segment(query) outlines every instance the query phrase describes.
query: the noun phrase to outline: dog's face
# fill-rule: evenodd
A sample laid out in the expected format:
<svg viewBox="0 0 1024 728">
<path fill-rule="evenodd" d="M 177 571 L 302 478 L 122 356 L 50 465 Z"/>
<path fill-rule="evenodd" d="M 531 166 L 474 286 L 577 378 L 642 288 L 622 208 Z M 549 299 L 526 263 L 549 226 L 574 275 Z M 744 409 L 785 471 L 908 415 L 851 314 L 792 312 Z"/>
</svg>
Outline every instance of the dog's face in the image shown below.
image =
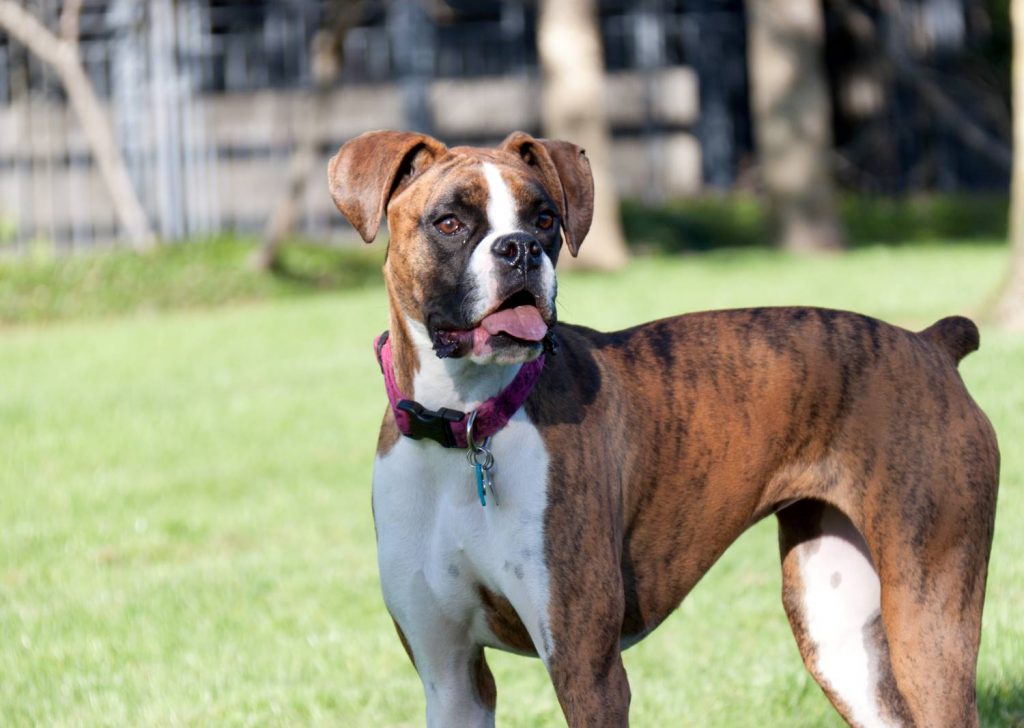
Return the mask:
<svg viewBox="0 0 1024 728">
<path fill-rule="evenodd" d="M 593 184 L 586 156 L 570 143 L 538 140 L 523 133 L 513 133 L 497 149 L 448 148 L 426 135 L 397 132 L 370 132 L 348 142 L 329 163 L 329 179 L 335 203 L 368 243 L 375 237 L 382 214 L 386 211 L 390 234 L 385 276 L 393 304 L 416 331 L 425 335 L 439 357 L 469 357 L 477 363 L 513 363 L 531 360 L 541 353 L 545 336 L 556 320 L 554 268 L 563 238 L 575 256 L 592 218 Z"/>
</svg>

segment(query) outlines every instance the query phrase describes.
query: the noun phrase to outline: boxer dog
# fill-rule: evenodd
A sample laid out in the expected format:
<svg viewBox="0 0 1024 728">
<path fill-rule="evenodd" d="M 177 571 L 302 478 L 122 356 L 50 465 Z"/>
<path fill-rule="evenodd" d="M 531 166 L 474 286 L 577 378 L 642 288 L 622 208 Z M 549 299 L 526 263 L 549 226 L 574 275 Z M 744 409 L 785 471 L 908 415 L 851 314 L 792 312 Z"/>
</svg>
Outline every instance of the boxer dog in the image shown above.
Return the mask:
<svg viewBox="0 0 1024 728">
<path fill-rule="evenodd" d="M 587 159 L 577 145 L 513 133 L 495 149 L 448 147 L 423 134 L 383 131 L 361 135 L 342 146 L 329 165 L 329 187 L 338 208 L 367 242 L 373 241 L 385 213 L 391 235 L 384 270 L 390 309 L 389 329 L 375 344 L 389 399 L 377 443 L 372 498 L 384 600 L 424 687 L 428 726 L 493 726 L 497 691 L 482 648 L 491 647 L 540 657 L 547 669 L 569 726 L 626 726 L 631 695 L 620 653 L 664 620 L 739 535 L 770 513 L 778 519 L 782 572 L 782 600 L 806 667 L 845 720 L 853 726 L 977 726 L 975 675 L 1000 458 L 993 429 L 957 375 L 957 361 L 978 347 L 978 329 L 964 317 L 945 318 L 917 334 L 849 311 L 793 307 L 692 313 L 609 333 L 557 322 L 555 266 L 563 243 L 575 256 L 592 222 L 593 184 Z"/>
</svg>

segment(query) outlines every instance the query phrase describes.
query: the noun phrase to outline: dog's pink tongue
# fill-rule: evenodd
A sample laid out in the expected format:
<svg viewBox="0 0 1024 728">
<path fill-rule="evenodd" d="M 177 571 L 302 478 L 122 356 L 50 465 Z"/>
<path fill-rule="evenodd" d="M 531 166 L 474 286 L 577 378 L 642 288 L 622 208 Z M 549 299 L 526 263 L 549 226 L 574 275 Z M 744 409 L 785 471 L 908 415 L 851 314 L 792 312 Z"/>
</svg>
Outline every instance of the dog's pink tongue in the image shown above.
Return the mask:
<svg viewBox="0 0 1024 728">
<path fill-rule="evenodd" d="M 514 308 L 498 311 L 487 316 L 480 322 L 480 326 L 491 336 L 503 332 L 515 338 L 528 341 L 541 341 L 547 333 L 547 326 L 543 320 L 537 307 L 530 305 L 523 305 Z"/>
</svg>

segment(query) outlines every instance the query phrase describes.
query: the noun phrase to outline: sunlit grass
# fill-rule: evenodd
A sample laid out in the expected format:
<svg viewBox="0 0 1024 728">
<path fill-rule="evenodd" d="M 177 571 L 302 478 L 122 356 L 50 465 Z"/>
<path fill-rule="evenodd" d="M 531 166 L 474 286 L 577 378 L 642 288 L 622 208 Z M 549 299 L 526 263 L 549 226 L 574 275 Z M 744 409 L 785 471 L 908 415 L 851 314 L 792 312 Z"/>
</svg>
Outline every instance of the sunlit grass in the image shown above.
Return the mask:
<svg viewBox="0 0 1024 728">
<path fill-rule="evenodd" d="M 384 291 L 372 288 L 201 312 L 143 313 L 129 318 L 0 329 L 0 725 L 305 725 L 386 726 L 422 724 L 422 693 L 379 597 L 369 500 L 370 463 L 385 397 L 369 342 L 387 323 Z M 852 308 L 917 328 L 949 313 L 971 313 L 997 281 L 1006 257 L 1001 247 L 972 245 L 860 250 L 841 258 L 800 260 L 759 251 L 637 261 L 621 276 L 576 274 L 560 280 L 561 318 L 608 329 L 686 310 L 748 304 L 810 304 Z M 841 724 L 803 668 L 779 602 L 779 572 L 773 522 L 765 521 L 744 536 L 661 629 L 626 654 L 633 690 L 633 724 L 640 726 L 836 726 Z M 978 680 L 985 724 L 999 727 L 1024 721 L 1024 540 L 1024 461 L 1017 445 L 1024 437 L 1024 340 L 984 329 L 982 349 L 962 363 L 962 373 L 999 432 L 1005 461 Z M 563 722 L 543 668 L 537 661 L 492 652 L 501 726 L 558 726 Z"/>
</svg>

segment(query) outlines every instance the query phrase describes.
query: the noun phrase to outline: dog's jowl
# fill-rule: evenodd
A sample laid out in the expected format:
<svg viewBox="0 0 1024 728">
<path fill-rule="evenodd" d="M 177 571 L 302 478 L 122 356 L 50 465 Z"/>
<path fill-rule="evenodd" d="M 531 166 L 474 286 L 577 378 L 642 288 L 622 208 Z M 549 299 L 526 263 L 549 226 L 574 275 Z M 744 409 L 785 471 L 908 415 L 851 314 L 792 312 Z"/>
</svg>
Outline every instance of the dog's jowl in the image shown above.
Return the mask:
<svg viewBox="0 0 1024 728">
<path fill-rule="evenodd" d="M 423 685 L 429 726 L 493 726 L 497 690 L 482 653 L 485 646 L 539 656 L 548 670 L 567 722 L 573 726 L 626 726 L 631 695 L 620 651 L 654 630 L 745 528 L 773 513 L 779 522 L 784 606 L 806 666 L 846 722 L 856 726 L 976 726 L 975 671 L 1000 461 L 993 430 L 957 375 L 958 360 L 978 347 L 978 329 L 967 319 L 952 316 L 917 334 L 858 314 L 814 308 L 766 308 L 688 314 L 609 334 L 557 322 L 555 266 L 563 244 L 575 256 L 592 222 L 593 184 L 585 154 L 573 144 L 514 133 L 495 149 L 449 147 L 423 134 L 372 131 L 345 144 L 329 164 L 330 190 L 338 207 L 367 242 L 374 239 L 385 213 L 391 238 L 384 269 L 390 308 L 389 330 L 374 342 L 389 399 L 379 435 L 373 481 L 373 505 L 384 599 Z"/>
</svg>

